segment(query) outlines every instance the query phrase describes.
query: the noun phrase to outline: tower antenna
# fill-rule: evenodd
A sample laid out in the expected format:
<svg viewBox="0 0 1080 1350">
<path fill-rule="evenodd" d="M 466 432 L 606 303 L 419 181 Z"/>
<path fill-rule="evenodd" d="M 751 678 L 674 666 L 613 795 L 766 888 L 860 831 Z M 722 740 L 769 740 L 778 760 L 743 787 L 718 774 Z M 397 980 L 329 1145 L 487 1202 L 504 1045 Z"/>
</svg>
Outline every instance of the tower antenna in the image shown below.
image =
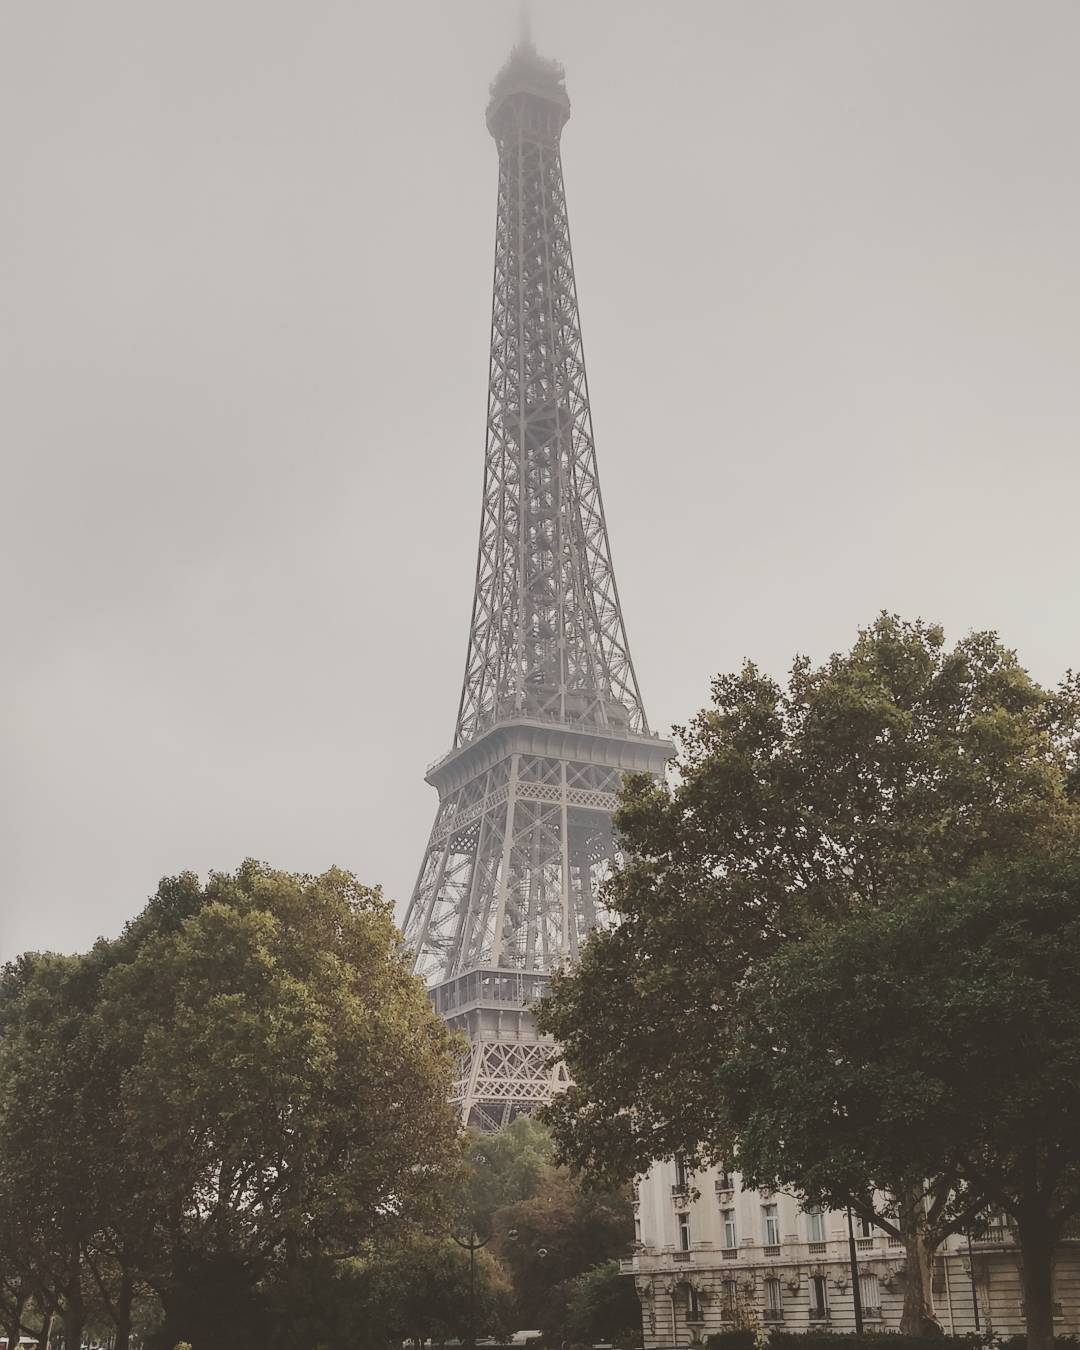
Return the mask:
<svg viewBox="0 0 1080 1350">
<path fill-rule="evenodd" d="M 520 0 L 519 7 L 519 45 L 524 48 L 531 48 L 533 44 L 530 0 Z"/>
</svg>

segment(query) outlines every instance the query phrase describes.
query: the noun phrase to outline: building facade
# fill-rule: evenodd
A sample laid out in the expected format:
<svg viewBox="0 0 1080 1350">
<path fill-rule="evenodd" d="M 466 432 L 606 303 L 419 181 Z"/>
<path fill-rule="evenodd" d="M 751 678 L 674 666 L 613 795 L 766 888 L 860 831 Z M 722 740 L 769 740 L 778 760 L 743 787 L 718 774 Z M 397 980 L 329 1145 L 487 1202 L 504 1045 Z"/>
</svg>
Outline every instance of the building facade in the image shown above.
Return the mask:
<svg viewBox="0 0 1080 1350">
<path fill-rule="evenodd" d="M 691 1176 L 677 1161 L 656 1164 L 635 1189 L 636 1253 L 622 1263 L 624 1273 L 634 1278 L 642 1309 L 645 1350 L 690 1345 L 713 1333 L 740 1327 L 854 1331 L 855 1309 L 846 1214 L 804 1208 L 790 1193 L 742 1190 L 739 1176 L 714 1167 Z M 960 1334 L 978 1330 L 1005 1335 L 1025 1332 L 1018 1248 L 1012 1228 L 1004 1220 L 992 1221 L 974 1238 L 952 1236 L 934 1262 L 934 1306 L 945 1332 Z M 855 1219 L 856 1262 L 865 1330 L 898 1331 L 904 1298 L 905 1252 L 900 1241 Z M 1080 1240 L 1060 1247 L 1055 1272 L 1055 1330 L 1059 1335 L 1080 1333 Z"/>
</svg>

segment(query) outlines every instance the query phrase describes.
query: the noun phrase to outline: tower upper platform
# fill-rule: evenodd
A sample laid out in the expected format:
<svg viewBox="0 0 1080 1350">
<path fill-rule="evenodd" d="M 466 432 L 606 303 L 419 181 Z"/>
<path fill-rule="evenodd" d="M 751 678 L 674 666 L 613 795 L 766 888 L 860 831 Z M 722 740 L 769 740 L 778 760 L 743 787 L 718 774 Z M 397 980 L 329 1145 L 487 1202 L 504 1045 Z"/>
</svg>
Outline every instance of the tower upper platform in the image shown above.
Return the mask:
<svg viewBox="0 0 1080 1350">
<path fill-rule="evenodd" d="M 511 130 L 530 126 L 547 135 L 557 138 L 570 115 L 570 103 L 565 86 L 565 73 L 560 63 L 540 56 L 528 37 L 524 37 L 512 50 L 508 59 L 493 81 L 486 117 L 488 128 L 498 142 Z"/>
</svg>

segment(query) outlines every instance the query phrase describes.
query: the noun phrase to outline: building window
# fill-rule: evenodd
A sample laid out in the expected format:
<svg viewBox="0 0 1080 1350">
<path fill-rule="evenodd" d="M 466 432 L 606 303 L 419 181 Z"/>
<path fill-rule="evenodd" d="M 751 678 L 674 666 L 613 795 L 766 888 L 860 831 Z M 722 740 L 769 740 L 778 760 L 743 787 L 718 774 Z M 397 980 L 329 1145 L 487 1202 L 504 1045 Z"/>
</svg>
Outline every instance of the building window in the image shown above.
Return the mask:
<svg viewBox="0 0 1080 1350">
<path fill-rule="evenodd" d="M 721 1211 L 723 1230 L 723 1244 L 725 1248 L 730 1249 L 737 1246 L 736 1214 L 734 1208 L 729 1208 Z"/>
<path fill-rule="evenodd" d="M 764 1281 L 765 1295 L 765 1319 L 771 1321 L 781 1320 L 783 1316 L 782 1295 L 781 1281 L 777 1278 L 768 1278 Z"/>
<path fill-rule="evenodd" d="M 688 1213 L 680 1213 L 677 1217 L 678 1221 L 679 1243 L 681 1250 L 686 1251 L 690 1250 L 691 1244 L 690 1221 L 690 1217 Z"/>
<path fill-rule="evenodd" d="M 721 1286 L 721 1315 L 723 1320 L 733 1320 L 736 1316 L 738 1305 L 738 1293 L 737 1282 L 733 1280 L 724 1280 Z"/>
<path fill-rule="evenodd" d="M 726 1165 L 722 1164 L 719 1169 L 716 1184 L 717 1188 L 723 1190 L 734 1190 L 734 1182 L 732 1173 L 728 1171 Z"/>
<path fill-rule="evenodd" d="M 780 1245 L 780 1229 L 777 1205 L 773 1204 L 762 1205 L 764 1241 L 765 1245 L 770 1246 Z"/>
<path fill-rule="evenodd" d="M 810 1319 L 817 1321 L 827 1320 L 829 1315 L 828 1310 L 827 1281 L 826 1277 L 818 1275 L 811 1278 L 810 1285 L 811 1302 L 810 1307 Z"/>
<path fill-rule="evenodd" d="M 689 1188 L 689 1182 L 690 1174 L 684 1158 L 680 1157 L 676 1157 L 675 1162 L 675 1185 L 673 1189 L 675 1193 L 681 1194 L 686 1192 Z"/>
<path fill-rule="evenodd" d="M 640 1217 L 635 1216 L 634 1220 L 635 1240 L 639 1245 L 642 1240 L 642 1223 Z"/>
<path fill-rule="evenodd" d="M 863 1238 L 871 1238 L 874 1234 L 874 1226 L 873 1222 L 865 1218 L 859 1219 L 860 1236 Z"/>
<path fill-rule="evenodd" d="M 819 1206 L 811 1206 L 806 1211 L 807 1235 L 809 1242 L 818 1243 L 825 1241 L 825 1229 L 824 1214 Z"/>
<path fill-rule="evenodd" d="M 686 1322 L 700 1322 L 704 1320 L 702 1308 L 698 1292 L 691 1283 L 684 1286 L 686 1291 L 687 1307 Z"/>
<path fill-rule="evenodd" d="M 880 1317 L 880 1299 L 878 1276 L 870 1271 L 859 1276 L 859 1287 L 863 1313 L 864 1317 L 871 1318 Z"/>
</svg>

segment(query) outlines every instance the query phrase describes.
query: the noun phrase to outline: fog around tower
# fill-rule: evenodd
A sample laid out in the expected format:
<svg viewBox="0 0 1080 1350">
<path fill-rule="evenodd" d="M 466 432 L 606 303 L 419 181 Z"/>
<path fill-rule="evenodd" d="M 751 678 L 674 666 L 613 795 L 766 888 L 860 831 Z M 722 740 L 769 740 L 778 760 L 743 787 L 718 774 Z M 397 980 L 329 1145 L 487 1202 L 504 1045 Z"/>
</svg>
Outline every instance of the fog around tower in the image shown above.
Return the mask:
<svg viewBox="0 0 1080 1350">
<path fill-rule="evenodd" d="M 163 6 L 105 0 L 95 6 L 11 6 L 0 64 L 0 153 L 7 195 L 0 221 L 0 450 L 5 464 L 1 956 L 34 946 L 72 950 L 119 928 L 166 872 L 234 866 L 246 855 L 313 872 L 337 861 L 406 902 L 435 802 L 422 774 L 450 745 L 465 656 L 480 504 L 497 157 L 483 121 L 491 83 L 517 37 L 517 4 L 484 0 L 385 6 L 255 0 Z M 823 658 L 883 607 L 942 621 L 950 634 L 994 625 L 1045 683 L 1076 663 L 1080 298 L 1080 91 L 1073 72 L 1080 11 L 1066 0 L 1021 7 L 1003 0 L 793 4 L 536 0 L 531 27 L 538 52 L 563 63 L 572 110 L 562 146 L 598 455 L 623 610 L 650 719 L 662 731 L 706 701 L 710 676 L 749 657 L 780 674 L 796 649 Z"/>
</svg>

